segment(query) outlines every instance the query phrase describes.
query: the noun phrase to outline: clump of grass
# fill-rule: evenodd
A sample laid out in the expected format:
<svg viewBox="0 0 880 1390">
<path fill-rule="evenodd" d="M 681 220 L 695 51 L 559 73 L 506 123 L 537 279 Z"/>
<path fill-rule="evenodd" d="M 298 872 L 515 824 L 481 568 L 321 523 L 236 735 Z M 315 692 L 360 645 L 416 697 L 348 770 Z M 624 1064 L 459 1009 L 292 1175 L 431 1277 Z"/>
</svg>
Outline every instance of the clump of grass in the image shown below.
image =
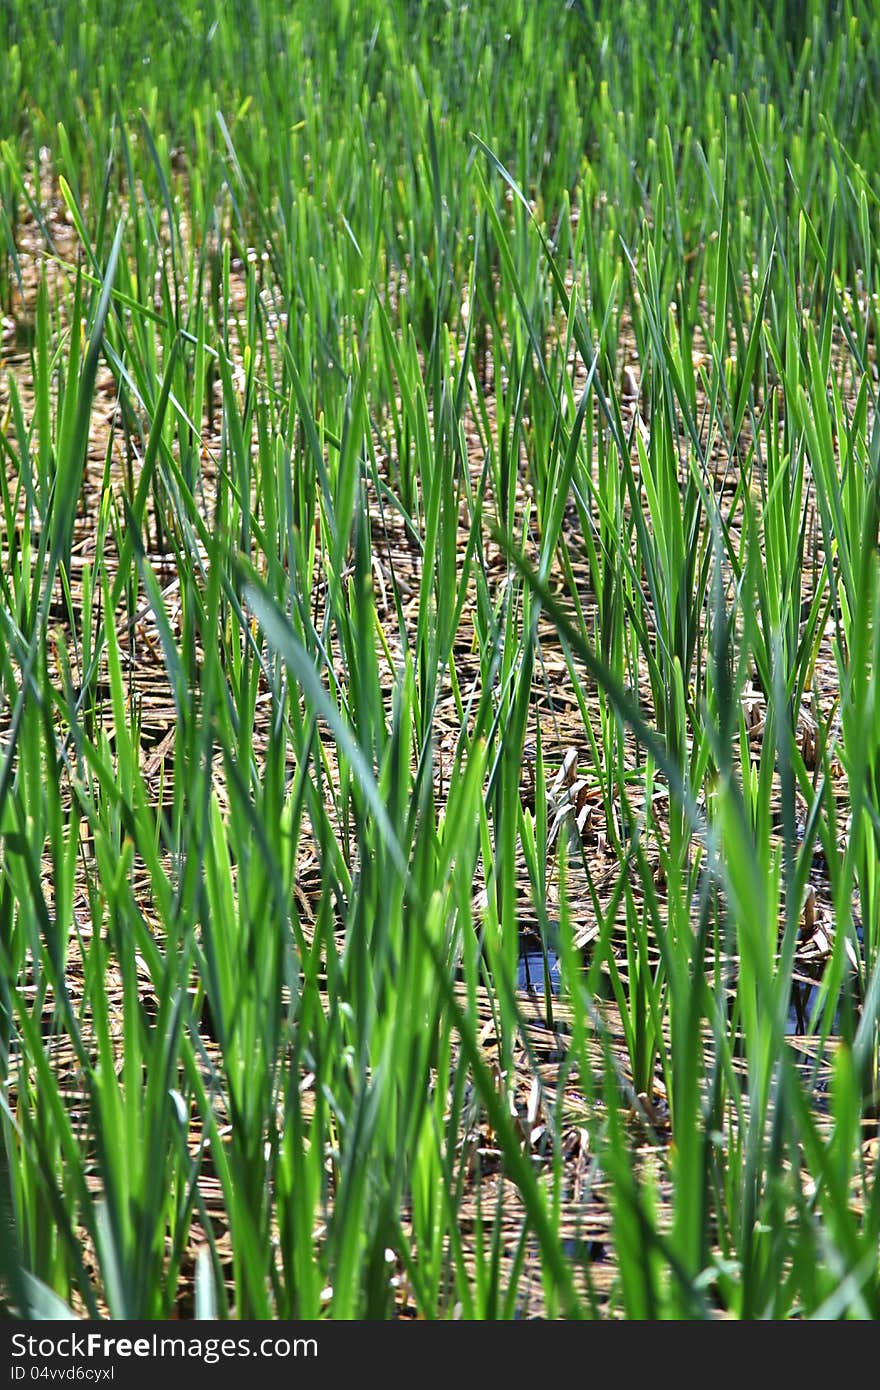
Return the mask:
<svg viewBox="0 0 880 1390">
<path fill-rule="evenodd" d="M 0 183 L 0 279 L 7 360 L 0 388 L 0 1205 L 2 1298 L 16 1314 L 227 1317 L 877 1316 L 878 869 L 876 280 L 875 17 L 866 7 L 807 5 L 795 31 L 784 5 L 645 6 L 384 7 L 330 3 L 309 14 L 256 0 L 243 35 L 230 14 L 195 5 L 124 7 L 93 0 L 74 21 L 70 6 L 4 7 L 0 27 L 8 62 Z M 537 1005 L 516 988 L 519 951 L 539 943 L 546 993 Z M 791 1036 L 791 990 L 813 968 L 809 1045 Z M 475 79 L 456 97 L 451 77 L 466 62 Z"/>
</svg>

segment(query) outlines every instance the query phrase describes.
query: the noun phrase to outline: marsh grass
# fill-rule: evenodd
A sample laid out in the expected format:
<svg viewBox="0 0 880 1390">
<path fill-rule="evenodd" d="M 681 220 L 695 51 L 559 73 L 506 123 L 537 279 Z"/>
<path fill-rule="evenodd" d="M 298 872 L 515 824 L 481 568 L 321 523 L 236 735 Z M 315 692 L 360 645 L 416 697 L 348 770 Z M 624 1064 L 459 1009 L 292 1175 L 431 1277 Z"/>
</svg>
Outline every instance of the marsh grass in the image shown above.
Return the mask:
<svg viewBox="0 0 880 1390">
<path fill-rule="evenodd" d="M 6 1311 L 56 1317 L 60 1307 L 119 1318 L 218 1317 L 867 1316 L 878 1314 L 878 766 L 878 430 L 876 412 L 876 21 L 868 7 L 806 5 L 798 30 L 784 5 L 443 6 L 328 4 L 309 16 L 273 5 L 90 5 L 4 8 L 0 212 L 4 322 L 0 491 L 0 1266 Z M 537 1002 L 516 989 L 523 942 L 544 953 L 544 996 Z M 808 1039 L 791 1038 L 792 979 L 816 981 Z M 560 960 L 561 998 L 551 995 L 550 956 Z"/>
</svg>

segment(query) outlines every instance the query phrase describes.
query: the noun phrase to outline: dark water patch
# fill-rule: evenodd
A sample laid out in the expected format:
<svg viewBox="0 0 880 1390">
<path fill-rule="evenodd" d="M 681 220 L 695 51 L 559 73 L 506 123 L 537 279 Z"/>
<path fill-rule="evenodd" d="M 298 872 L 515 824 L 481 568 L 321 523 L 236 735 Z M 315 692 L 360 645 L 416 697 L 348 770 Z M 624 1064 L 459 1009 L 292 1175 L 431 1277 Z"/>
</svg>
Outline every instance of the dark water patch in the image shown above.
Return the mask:
<svg viewBox="0 0 880 1390">
<path fill-rule="evenodd" d="M 544 995 L 546 988 L 546 981 L 549 973 L 550 990 L 553 995 L 558 995 L 560 991 L 560 966 L 559 957 L 549 948 L 546 953 L 539 951 L 524 951 L 520 953 L 517 970 L 517 987 L 531 994 Z"/>
<path fill-rule="evenodd" d="M 574 1238 L 562 1240 L 562 1249 L 568 1258 L 580 1264 L 601 1262 L 608 1257 L 608 1249 L 605 1242 L 599 1239 L 583 1238 Z"/>
<path fill-rule="evenodd" d="M 819 997 L 819 985 L 802 980 L 792 980 L 790 1000 L 785 1033 L 792 1036 L 808 1036 L 820 1029 L 821 1023 L 819 1016 L 813 1025 L 813 1013 Z M 837 1031 L 839 1024 L 838 1012 L 836 1009 L 833 1027 L 833 1032 Z"/>
<path fill-rule="evenodd" d="M 814 1013 L 819 1005 L 821 980 L 818 975 L 813 979 L 810 974 L 796 974 L 792 977 L 786 1034 L 796 1036 L 810 1036 L 821 1031 L 828 1004 L 818 1013 Z M 835 999 L 830 1035 L 835 1037 L 857 1025 L 862 1002 L 857 974 L 851 962 Z M 860 946 L 862 942 L 862 924 L 857 924 L 856 933 Z"/>
</svg>

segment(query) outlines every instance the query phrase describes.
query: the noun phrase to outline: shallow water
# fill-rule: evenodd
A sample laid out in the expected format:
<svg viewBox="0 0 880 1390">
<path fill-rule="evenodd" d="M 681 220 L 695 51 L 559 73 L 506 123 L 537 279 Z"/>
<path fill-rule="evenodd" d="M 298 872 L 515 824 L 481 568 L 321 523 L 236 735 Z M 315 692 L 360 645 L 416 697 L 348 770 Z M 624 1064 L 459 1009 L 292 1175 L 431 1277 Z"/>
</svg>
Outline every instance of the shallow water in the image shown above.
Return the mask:
<svg viewBox="0 0 880 1390">
<path fill-rule="evenodd" d="M 811 1015 L 818 998 L 818 985 L 793 981 L 786 1027 L 786 1034 L 794 1036 L 809 1036 L 814 1030 L 810 1025 Z M 521 951 L 518 959 L 517 974 L 517 988 L 537 996 L 543 996 L 545 992 L 545 958 L 542 951 Z M 548 949 L 546 955 L 546 967 L 550 973 L 551 994 L 556 995 L 560 994 L 560 961 L 554 950 Z M 835 1014 L 832 1032 L 836 1033 L 839 1028 L 839 1009 Z"/>
<path fill-rule="evenodd" d="M 545 956 L 540 950 L 530 952 L 523 952 L 519 955 L 517 974 L 517 988 L 536 995 L 543 995 L 545 991 Z M 557 995 L 560 989 L 560 963 L 556 954 L 548 949 L 546 955 L 546 968 L 549 969 L 551 993 Z"/>
<path fill-rule="evenodd" d="M 811 1014 L 818 997 L 818 986 L 804 983 L 792 982 L 791 995 L 786 1027 L 786 1034 L 800 1036 L 807 1036 L 813 1031 L 810 1027 Z M 837 1023 L 835 1017 L 835 1029 Z"/>
<path fill-rule="evenodd" d="M 811 1014 L 818 1000 L 819 986 L 802 979 L 792 981 L 790 1000 L 785 1032 L 789 1037 L 809 1039 L 822 1024 L 819 1019 L 811 1027 Z M 545 957 L 543 951 L 522 949 L 519 955 L 517 969 L 517 988 L 537 998 L 543 998 L 545 993 Z M 827 1108 L 828 1079 L 823 1066 L 817 1074 L 815 1060 L 808 1054 L 798 1055 L 796 1065 L 818 1109 L 825 1112 Z M 572 1242 L 567 1254 L 581 1264 L 603 1259 L 604 1252 L 601 1242 L 589 1240 L 583 1242 Z M 549 971 L 551 994 L 555 996 L 560 994 L 560 961 L 556 953 L 548 949 L 546 955 L 546 967 Z M 832 1036 L 840 1032 L 841 1010 L 839 1000 L 832 1027 Z M 607 976 L 603 973 L 600 977 L 600 984 L 607 982 Z"/>
</svg>

